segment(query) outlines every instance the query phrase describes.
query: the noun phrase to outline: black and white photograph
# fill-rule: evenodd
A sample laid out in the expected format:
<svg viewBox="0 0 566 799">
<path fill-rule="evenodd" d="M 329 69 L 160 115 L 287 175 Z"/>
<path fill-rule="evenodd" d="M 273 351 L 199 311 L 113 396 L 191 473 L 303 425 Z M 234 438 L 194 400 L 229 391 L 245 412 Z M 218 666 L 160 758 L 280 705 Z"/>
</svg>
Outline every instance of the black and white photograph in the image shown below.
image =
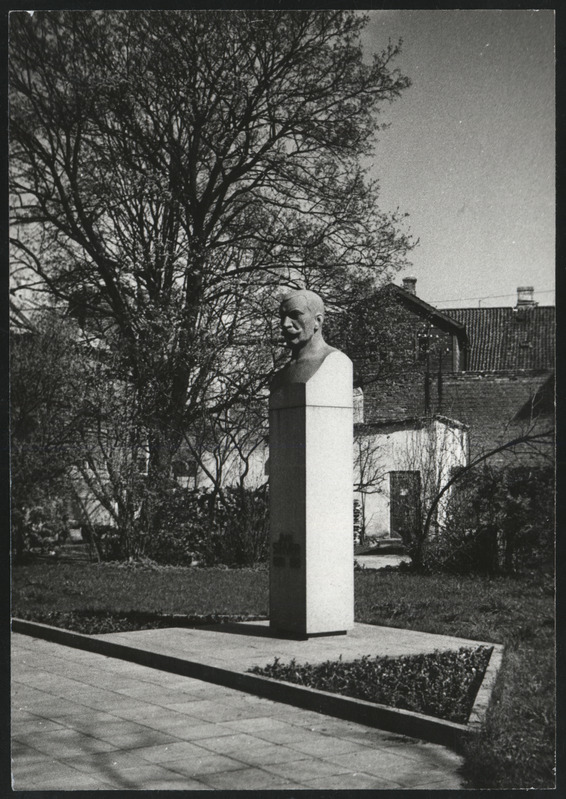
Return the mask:
<svg viewBox="0 0 566 799">
<path fill-rule="evenodd" d="M 425 791 L 556 790 L 555 440 L 556 10 L 547 8 L 440 9 L 284 8 L 250 7 L 12 10 L 7 16 L 9 232 L 9 393 L 11 653 L 11 791 L 117 791 Z"/>
</svg>

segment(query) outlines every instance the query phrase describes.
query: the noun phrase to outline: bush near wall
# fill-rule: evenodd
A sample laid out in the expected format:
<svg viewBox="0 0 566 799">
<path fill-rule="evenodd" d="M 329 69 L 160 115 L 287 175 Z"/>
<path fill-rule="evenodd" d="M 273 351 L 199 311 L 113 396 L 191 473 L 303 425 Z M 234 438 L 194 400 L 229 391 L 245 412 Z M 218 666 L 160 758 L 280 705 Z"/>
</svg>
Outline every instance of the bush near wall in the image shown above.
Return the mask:
<svg viewBox="0 0 566 799">
<path fill-rule="evenodd" d="M 99 561 L 118 561 L 127 559 L 123 552 L 121 537 L 118 528 L 112 525 L 96 523 L 90 523 L 81 525 L 81 533 L 83 540 L 89 547 L 91 559 L 96 559 Z"/>
<path fill-rule="evenodd" d="M 171 485 L 156 499 L 153 527 L 149 535 L 143 534 L 134 526 L 129 534 L 136 539 L 140 557 L 165 565 L 184 566 L 192 565 L 214 566 L 221 565 L 233 567 L 254 566 L 268 560 L 269 516 L 267 485 L 254 489 L 238 487 L 224 488 L 221 493 L 208 489 L 187 489 Z M 69 522 L 66 512 L 67 504 L 64 497 L 39 497 L 24 507 L 14 507 L 12 514 L 12 543 L 14 562 L 22 562 L 37 555 L 58 554 L 60 547 L 68 537 Z M 113 525 L 86 523 L 81 525 L 82 536 L 90 551 L 91 559 L 106 562 L 128 561 L 128 551 L 124 544 L 125 531 Z"/>
<path fill-rule="evenodd" d="M 12 545 L 13 558 L 15 562 L 21 562 L 35 555 L 58 554 L 59 548 L 67 539 L 69 532 L 69 521 L 66 511 L 65 497 L 51 496 L 47 492 L 37 491 L 25 502 L 14 502 L 11 515 Z"/>
<path fill-rule="evenodd" d="M 554 556 L 554 473 L 552 467 L 493 467 L 487 466 L 464 475 L 455 485 L 450 498 L 445 526 L 426 547 L 425 564 L 430 571 L 441 570 L 457 572 L 500 573 L 510 574 L 542 569 L 549 570 L 553 568 Z"/>
<path fill-rule="evenodd" d="M 237 487 L 224 488 L 221 494 L 209 489 L 175 489 L 163 498 L 157 516 L 157 525 L 146 549 L 148 557 L 160 563 L 179 565 L 199 564 L 205 566 L 223 565 L 230 566 L 251 566 L 266 560 L 268 552 L 268 501 L 266 485 L 256 489 Z"/>
</svg>

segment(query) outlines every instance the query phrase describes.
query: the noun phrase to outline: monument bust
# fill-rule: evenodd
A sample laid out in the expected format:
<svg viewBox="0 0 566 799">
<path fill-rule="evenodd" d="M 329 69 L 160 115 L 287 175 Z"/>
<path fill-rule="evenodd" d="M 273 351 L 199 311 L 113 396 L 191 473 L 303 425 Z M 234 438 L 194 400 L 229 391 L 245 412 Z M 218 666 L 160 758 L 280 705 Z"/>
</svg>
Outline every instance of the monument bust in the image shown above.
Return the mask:
<svg viewBox="0 0 566 799">
<path fill-rule="evenodd" d="M 299 290 L 285 295 L 280 305 L 280 320 L 283 337 L 291 352 L 290 361 L 273 377 L 269 400 L 269 486 L 271 551 L 270 588 L 270 627 L 276 631 L 300 636 L 340 634 L 353 627 L 353 497 L 352 442 L 353 420 L 352 363 L 348 356 L 327 344 L 322 335 L 324 308 L 322 299 L 313 291 Z"/>
<path fill-rule="evenodd" d="M 285 342 L 291 351 L 291 358 L 287 365 L 274 375 L 271 385 L 271 392 L 293 383 L 305 383 L 315 374 L 329 354 L 338 351 L 323 340 L 322 329 L 324 314 L 324 305 L 320 296 L 309 290 L 295 290 L 284 296 L 280 304 L 280 311 L 281 328 Z"/>
</svg>

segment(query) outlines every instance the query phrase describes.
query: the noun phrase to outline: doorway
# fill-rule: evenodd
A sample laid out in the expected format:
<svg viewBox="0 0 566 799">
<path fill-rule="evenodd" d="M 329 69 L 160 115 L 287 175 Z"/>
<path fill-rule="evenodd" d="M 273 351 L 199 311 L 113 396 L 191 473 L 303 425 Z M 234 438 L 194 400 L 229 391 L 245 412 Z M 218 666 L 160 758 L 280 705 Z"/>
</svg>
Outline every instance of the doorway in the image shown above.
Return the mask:
<svg viewBox="0 0 566 799">
<path fill-rule="evenodd" d="M 405 543 L 409 542 L 419 527 L 421 514 L 421 476 L 420 471 L 393 471 L 389 473 L 390 479 L 390 537 L 401 537 Z"/>
</svg>

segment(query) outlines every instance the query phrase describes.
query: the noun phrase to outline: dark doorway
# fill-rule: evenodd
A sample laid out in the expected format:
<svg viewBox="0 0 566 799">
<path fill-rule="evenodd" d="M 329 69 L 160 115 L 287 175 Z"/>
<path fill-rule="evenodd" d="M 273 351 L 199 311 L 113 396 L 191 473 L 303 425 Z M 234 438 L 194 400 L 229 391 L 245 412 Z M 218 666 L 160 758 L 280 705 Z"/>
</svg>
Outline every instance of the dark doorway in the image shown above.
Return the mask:
<svg viewBox="0 0 566 799">
<path fill-rule="evenodd" d="M 419 471 L 391 471 L 390 476 L 390 537 L 401 537 L 406 544 L 412 539 L 420 524 L 421 508 L 421 476 Z"/>
</svg>

